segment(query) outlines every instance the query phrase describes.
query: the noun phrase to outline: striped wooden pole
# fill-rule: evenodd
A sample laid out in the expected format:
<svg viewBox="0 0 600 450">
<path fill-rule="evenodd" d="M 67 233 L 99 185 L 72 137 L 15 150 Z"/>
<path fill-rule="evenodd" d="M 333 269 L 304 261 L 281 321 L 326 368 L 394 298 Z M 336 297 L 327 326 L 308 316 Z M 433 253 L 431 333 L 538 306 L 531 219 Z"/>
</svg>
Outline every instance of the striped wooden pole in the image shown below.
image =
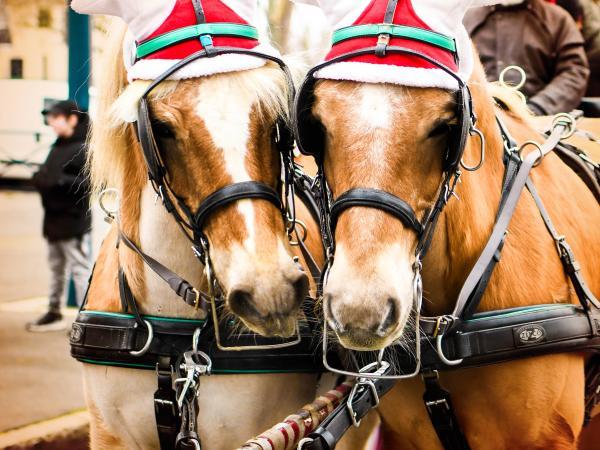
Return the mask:
<svg viewBox="0 0 600 450">
<path fill-rule="evenodd" d="M 245 443 L 245 444 L 237 450 L 295 450 L 299 441 L 319 426 L 323 421 L 348 395 L 354 384 L 354 380 L 345 382 L 315 399 L 312 403 L 306 405 L 298 411 L 284 419 L 284 421 L 278 424 Z"/>
</svg>

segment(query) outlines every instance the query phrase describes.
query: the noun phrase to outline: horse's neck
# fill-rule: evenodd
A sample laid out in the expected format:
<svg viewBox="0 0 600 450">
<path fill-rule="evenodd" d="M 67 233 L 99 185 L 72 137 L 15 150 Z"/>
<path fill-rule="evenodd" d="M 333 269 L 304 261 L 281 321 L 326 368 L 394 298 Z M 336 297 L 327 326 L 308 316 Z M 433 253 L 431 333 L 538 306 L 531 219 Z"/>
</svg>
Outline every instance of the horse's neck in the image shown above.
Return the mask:
<svg viewBox="0 0 600 450">
<path fill-rule="evenodd" d="M 138 226 L 140 247 L 147 254 L 195 286 L 200 288 L 203 277 L 203 267 L 194 255 L 191 249 L 189 240 L 184 236 L 182 231 L 173 218 L 166 210 L 160 201 L 156 201 L 156 194 L 149 184 L 142 190 L 139 201 L 140 205 Z M 132 288 L 142 311 L 146 314 L 173 317 L 198 317 L 203 315 L 202 311 L 196 311 L 183 302 L 169 287 L 166 282 L 161 279 L 146 265 L 137 265 L 129 268 L 131 277 L 137 276 L 132 271 L 142 269 L 144 289 L 139 289 Z"/>
<path fill-rule="evenodd" d="M 466 173 L 457 190 L 460 199 L 452 198 L 440 220 L 432 247 L 424 266 L 434 267 L 437 271 L 427 270 L 424 274 L 425 292 L 432 314 L 447 313 L 453 309 L 455 300 L 464 281 L 490 236 L 500 200 L 500 193 L 504 170 L 503 157 L 503 143 L 495 118 L 496 112 L 491 98 L 484 88 L 476 88 L 477 99 L 474 95 L 477 114 L 479 118 L 478 127 L 486 137 L 486 162 L 479 171 Z M 547 303 L 569 299 L 568 286 L 554 248 L 532 200 L 524 191 L 510 225 L 507 241 L 502 253 L 502 261 L 496 267 L 481 305 L 481 310 L 498 309 L 536 303 Z M 465 155 L 468 165 L 479 159 L 479 140 L 474 137 L 469 140 Z M 535 137 L 534 131 L 517 122 L 508 121 L 523 134 Z M 539 167 L 538 174 L 546 183 L 549 167 Z M 530 276 L 535 276 L 536 283 L 530 283 Z"/>
</svg>

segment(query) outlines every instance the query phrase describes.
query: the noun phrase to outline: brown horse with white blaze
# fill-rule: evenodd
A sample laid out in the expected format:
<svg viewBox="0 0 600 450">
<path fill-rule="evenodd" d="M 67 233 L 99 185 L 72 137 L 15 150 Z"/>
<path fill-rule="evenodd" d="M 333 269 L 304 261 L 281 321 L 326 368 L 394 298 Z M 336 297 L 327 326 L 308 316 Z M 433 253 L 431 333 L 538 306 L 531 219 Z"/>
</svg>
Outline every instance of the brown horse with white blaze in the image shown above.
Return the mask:
<svg viewBox="0 0 600 450">
<path fill-rule="evenodd" d="M 455 121 L 456 104 L 451 93 L 444 90 L 321 80 L 316 87 L 314 113 L 327 129 L 327 144 L 324 159 L 325 173 L 334 198 L 354 187 L 368 187 L 384 190 L 406 200 L 421 218 L 437 197 L 448 127 Z M 471 447 L 491 449 L 524 448 L 575 448 L 583 419 L 583 355 L 561 354 L 441 374 L 444 386 L 451 391 L 460 421 Z M 406 325 L 413 305 L 413 267 L 417 236 L 396 218 L 376 209 L 356 207 L 341 213 L 335 233 L 336 252 L 323 295 L 329 323 L 345 347 L 360 350 L 381 349 L 412 333 Z M 477 64 L 469 84 L 479 128 L 486 138 L 486 161 L 479 171 L 465 175 L 456 190 L 460 200 L 452 198 L 440 219 L 429 253 L 423 262 L 424 311 L 432 316 L 450 312 L 464 280 L 490 235 L 499 202 L 503 170 L 503 144 L 495 118 L 499 115 L 519 142 L 541 139 L 522 113 L 501 110 L 495 106 L 481 66 Z M 524 195 L 520 200 L 511 224 L 501 263 L 497 266 L 481 303 L 480 311 L 555 302 L 579 303 L 532 198 Z M 531 174 L 558 228 L 568 237 L 593 292 L 600 293 L 600 278 L 596 269 L 600 263 L 600 228 L 588 225 L 600 221 L 600 209 L 590 189 L 552 153 Z M 401 381 L 381 403 L 385 448 L 436 448 L 440 446 L 422 403 L 422 385 L 420 380 Z M 465 151 L 465 161 L 478 161 L 481 146 L 477 138 L 470 138 Z"/>
<path fill-rule="evenodd" d="M 406 202 L 421 221 L 438 199 L 450 139 L 464 109 L 454 92 L 427 69 L 410 66 L 416 60 L 439 60 L 439 35 L 429 35 L 428 22 L 463 44 L 447 64 L 464 63 L 452 72 L 467 82 L 477 123 L 485 142 L 485 163 L 477 171 L 465 173 L 439 219 L 422 271 L 424 292 L 423 312 L 434 317 L 451 313 L 464 282 L 490 236 L 498 210 L 504 171 L 504 144 L 496 118 L 501 118 L 518 144 L 545 140 L 531 124 L 527 113 L 504 92 L 492 92 L 477 57 L 460 23 L 465 10 L 476 1 L 371 1 L 363 11 L 349 1 L 345 10 L 340 2 L 318 1 L 337 28 L 333 50 L 328 56 L 331 66 L 319 65 L 311 101 L 311 121 L 322 124 L 324 140 L 321 156 L 325 175 L 334 201 L 353 188 L 382 190 Z M 325 318 L 344 348 L 377 351 L 402 341 L 411 346 L 415 324 L 410 319 L 415 303 L 415 255 L 419 239 L 418 232 L 394 215 L 377 208 L 354 205 L 341 211 L 334 230 L 335 251 L 323 291 Z M 482 449 L 575 449 L 584 422 L 584 354 L 572 353 L 536 357 L 488 366 L 440 373 L 442 385 L 451 392 L 457 418 L 471 448 Z M 496 267 L 477 311 L 553 303 L 580 303 L 532 196 L 523 194 L 511 220 L 500 263 Z M 581 266 L 581 273 L 596 296 L 600 295 L 600 227 L 600 209 L 594 195 L 581 179 L 552 152 L 530 173 L 557 229 L 566 236 Z M 442 448 L 422 401 L 423 385 L 419 378 L 400 381 L 379 403 L 385 449 Z M 465 165 L 474 167 L 481 158 L 482 138 L 468 137 L 463 157 Z M 357 60 L 364 65 L 350 75 L 354 62 L 336 62 L 345 55 L 339 48 L 356 51 L 362 38 L 370 46 Z M 385 50 L 388 45 L 407 55 L 396 67 Z M 416 50 L 407 36 L 428 44 Z M 508 106 L 500 109 L 492 97 L 501 97 Z M 465 61 L 473 61 L 472 68 L 460 73 Z M 384 66 L 377 68 L 375 52 Z M 416 18 L 415 10 L 428 14 Z M 371 30 L 381 25 L 379 35 Z M 400 81 L 391 81 L 395 73 Z"/>
<path fill-rule="evenodd" d="M 276 118 L 287 114 L 286 79 L 278 67 L 267 65 L 261 68 L 182 81 L 166 81 L 157 88 L 150 101 L 156 134 L 173 189 L 193 209 L 210 193 L 234 181 L 259 180 L 277 189 L 280 178 L 279 155 L 272 142 L 272 131 Z M 124 69 L 115 69 L 114 61 L 121 61 L 122 28 L 114 27 L 115 45 L 107 51 L 106 76 L 100 89 L 100 105 L 91 143 L 90 171 L 96 189 L 117 188 L 120 200 L 118 212 L 120 230 L 149 254 L 196 286 L 207 288 L 203 267 L 191 251 L 189 241 L 156 196 L 148 180 L 146 166 L 130 120 L 135 117 L 138 99 L 149 82 L 138 81 L 128 84 Z M 214 271 L 225 291 L 227 307 L 256 333 L 289 336 L 296 328 L 297 312 L 308 291 L 308 277 L 294 261 L 281 212 L 265 200 L 244 200 L 215 211 L 206 224 Z M 297 374 L 221 375 L 202 379 L 199 395 L 199 432 L 205 448 L 229 450 L 315 397 L 316 375 Z M 152 371 L 84 364 L 85 394 L 91 417 L 91 448 L 158 448 L 158 442 L 154 417 L 153 394 L 156 389 L 156 374 Z M 118 229 L 115 221 L 103 244 L 88 295 L 87 310 L 118 312 L 122 310 L 117 277 L 119 267 L 123 268 L 142 315 L 200 319 L 204 313 L 185 304 L 126 245 L 118 245 Z M 308 211 L 299 204 L 298 214 L 309 227 L 307 244 L 319 260 L 321 253 L 318 230 Z M 285 317 L 276 317 L 268 313 L 280 308 L 287 312 Z"/>
</svg>

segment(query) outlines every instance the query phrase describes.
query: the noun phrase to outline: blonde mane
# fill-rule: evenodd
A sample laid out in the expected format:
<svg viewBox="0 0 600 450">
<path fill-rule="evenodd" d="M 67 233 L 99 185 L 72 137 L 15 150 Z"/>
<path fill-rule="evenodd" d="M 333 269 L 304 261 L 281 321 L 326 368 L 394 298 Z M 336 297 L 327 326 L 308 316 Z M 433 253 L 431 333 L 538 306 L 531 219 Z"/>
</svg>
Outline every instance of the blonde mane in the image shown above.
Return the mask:
<svg viewBox="0 0 600 450">
<path fill-rule="evenodd" d="M 532 122 L 533 114 L 514 89 L 502 85 L 498 82 L 488 83 L 490 94 L 499 106 L 515 118 L 532 127 L 535 128 L 535 124 Z"/>
<path fill-rule="evenodd" d="M 139 151 L 132 123 L 137 119 L 137 107 L 140 97 L 151 82 L 138 80 L 128 84 L 127 75 L 122 63 L 122 43 L 126 28 L 118 23 L 109 34 L 112 38 L 105 55 L 104 71 L 100 84 L 98 94 L 99 101 L 96 120 L 91 133 L 88 167 L 93 192 L 97 194 L 108 186 L 122 190 L 128 167 L 132 162 L 132 152 Z M 217 74 L 196 80 L 203 95 L 215 97 L 210 99 L 218 108 L 221 96 L 233 96 L 242 95 L 247 98 L 252 98 L 258 107 L 256 111 L 261 116 L 261 120 L 272 120 L 277 117 L 282 117 L 288 120 L 289 112 L 287 80 L 282 70 L 274 63 L 269 62 L 261 68 L 239 72 Z M 151 94 L 152 100 L 165 99 L 178 87 L 178 81 L 167 81 L 160 84 Z M 115 61 L 118 66 L 115 71 Z"/>
</svg>

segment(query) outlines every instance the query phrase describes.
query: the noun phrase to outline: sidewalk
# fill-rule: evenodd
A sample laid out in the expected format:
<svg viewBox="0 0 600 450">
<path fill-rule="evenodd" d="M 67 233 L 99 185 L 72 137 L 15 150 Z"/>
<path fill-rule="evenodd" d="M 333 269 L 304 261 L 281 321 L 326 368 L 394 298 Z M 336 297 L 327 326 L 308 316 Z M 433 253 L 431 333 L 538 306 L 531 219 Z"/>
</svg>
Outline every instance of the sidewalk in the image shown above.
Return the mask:
<svg viewBox="0 0 600 450">
<path fill-rule="evenodd" d="M 24 325 L 46 311 L 49 275 L 46 259 L 47 248 L 41 233 L 42 211 L 39 196 L 35 193 L 0 191 L 0 216 L 2 220 L 0 233 L 0 448 L 34 448 L 38 449 L 65 448 L 74 449 L 87 448 L 87 417 L 82 387 L 81 366 L 69 355 L 68 330 L 44 333 L 28 333 Z M 95 254 L 106 228 L 99 213 L 94 211 L 94 246 Z M 71 322 L 77 313 L 75 309 L 63 310 L 66 317 Z M 49 436 L 61 439 L 53 444 L 47 442 Z M 14 444 L 26 442 L 26 447 Z"/>
</svg>

